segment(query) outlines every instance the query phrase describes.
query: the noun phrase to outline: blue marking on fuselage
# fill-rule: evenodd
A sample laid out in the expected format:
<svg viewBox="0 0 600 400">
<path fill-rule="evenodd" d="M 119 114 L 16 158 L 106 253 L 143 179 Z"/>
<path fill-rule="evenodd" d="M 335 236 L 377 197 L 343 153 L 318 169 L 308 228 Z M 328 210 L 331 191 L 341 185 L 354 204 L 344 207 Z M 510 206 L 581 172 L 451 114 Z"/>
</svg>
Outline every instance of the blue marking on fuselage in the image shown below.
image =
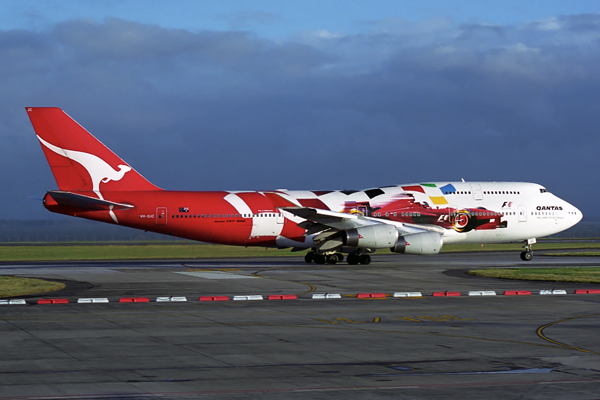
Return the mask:
<svg viewBox="0 0 600 400">
<path fill-rule="evenodd" d="M 443 194 L 447 194 L 456 192 L 456 188 L 451 184 L 448 184 L 440 188 Z"/>
</svg>

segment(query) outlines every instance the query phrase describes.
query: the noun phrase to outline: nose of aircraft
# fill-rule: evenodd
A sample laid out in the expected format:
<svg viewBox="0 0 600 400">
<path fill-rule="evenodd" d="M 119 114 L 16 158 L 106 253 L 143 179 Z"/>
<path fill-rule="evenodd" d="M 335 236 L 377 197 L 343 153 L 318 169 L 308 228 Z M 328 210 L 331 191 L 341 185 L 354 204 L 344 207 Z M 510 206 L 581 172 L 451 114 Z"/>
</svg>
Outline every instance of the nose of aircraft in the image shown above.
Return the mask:
<svg viewBox="0 0 600 400">
<path fill-rule="evenodd" d="M 567 207 L 566 209 L 568 213 L 568 217 L 567 220 L 569 224 L 568 228 L 569 227 L 571 227 L 575 225 L 582 220 L 583 216 L 582 212 L 577 208 L 571 204 L 567 203 Z"/>
</svg>

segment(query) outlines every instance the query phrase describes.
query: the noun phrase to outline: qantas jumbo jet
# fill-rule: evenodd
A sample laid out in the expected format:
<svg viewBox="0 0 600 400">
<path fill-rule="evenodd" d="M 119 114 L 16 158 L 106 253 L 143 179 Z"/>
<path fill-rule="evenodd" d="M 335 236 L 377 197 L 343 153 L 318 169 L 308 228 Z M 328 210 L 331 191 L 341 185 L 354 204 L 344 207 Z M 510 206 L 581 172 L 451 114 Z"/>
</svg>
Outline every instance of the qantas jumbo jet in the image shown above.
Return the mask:
<svg viewBox="0 0 600 400">
<path fill-rule="evenodd" d="M 522 260 L 532 260 L 532 246 L 537 238 L 554 234 L 570 228 L 582 219 L 582 214 L 577 208 L 550 193 L 539 184 L 516 182 L 434 182 L 381 187 L 364 190 L 300 191 L 226 191 L 196 192 L 163 190 L 152 184 L 60 109 L 31 107 L 26 109 L 59 188 L 46 194 L 43 203 L 48 211 L 206 242 L 233 245 L 290 248 L 297 250 L 310 249 L 305 256 L 306 263 L 333 264 L 346 258 L 349 264 L 370 264 L 370 253 L 380 249 L 409 254 L 438 254 L 444 243 L 485 243 L 524 242 Z"/>
</svg>

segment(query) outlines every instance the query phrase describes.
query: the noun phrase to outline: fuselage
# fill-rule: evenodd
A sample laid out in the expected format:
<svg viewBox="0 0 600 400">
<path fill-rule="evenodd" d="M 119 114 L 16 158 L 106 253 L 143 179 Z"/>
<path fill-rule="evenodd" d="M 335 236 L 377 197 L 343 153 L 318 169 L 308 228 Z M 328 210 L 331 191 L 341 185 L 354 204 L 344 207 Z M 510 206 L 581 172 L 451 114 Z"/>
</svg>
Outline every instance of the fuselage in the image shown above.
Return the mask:
<svg viewBox="0 0 600 400">
<path fill-rule="evenodd" d="M 306 221 L 285 209 L 296 207 L 306 207 L 348 214 L 409 229 L 422 227 L 442 234 L 444 243 L 491 243 L 514 242 L 552 235 L 569 228 L 581 220 L 582 214 L 577 208 L 549 192 L 540 184 L 517 182 L 433 182 L 429 183 L 390 186 L 365 190 L 303 191 L 224 191 L 202 192 L 174 191 L 132 191 L 102 192 L 105 199 L 118 203 L 132 204 L 133 208 L 107 212 L 75 210 L 54 204 L 51 198 L 46 197 L 45 206 L 52 211 L 210 243 L 250 246 L 312 248 L 314 235 L 299 225 Z"/>
</svg>

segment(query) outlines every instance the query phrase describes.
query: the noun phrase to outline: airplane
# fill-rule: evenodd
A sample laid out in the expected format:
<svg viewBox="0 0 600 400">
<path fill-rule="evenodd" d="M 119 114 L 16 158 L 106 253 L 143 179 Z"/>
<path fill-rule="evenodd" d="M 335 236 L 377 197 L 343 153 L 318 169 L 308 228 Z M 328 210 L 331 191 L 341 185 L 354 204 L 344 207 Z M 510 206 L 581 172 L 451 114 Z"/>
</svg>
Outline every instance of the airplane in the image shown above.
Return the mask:
<svg viewBox="0 0 600 400">
<path fill-rule="evenodd" d="M 60 108 L 50 107 L 27 107 L 26 110 L 57 183 L 59 189 L 48 191 L 43 199 L 43 206 L 52 212 L 204 242 L 230 245 L 290 248 L 294 251 L 308 250 L 304 258 L 307 263 L 334 264 L 345 259 L 351 265 L 371 263 L 370 253 L 384 249 L 397 253 L 428 255 L 439 253 L 445 243 L 491 243 L 524 242 L 521 260 L 530 261 L 533 256 L 532 246 L 537 238 L 556 234 L 578 224 L 583 214 L 574 206 L 552 194 L 539 184 L 519 182 L 429 182 L 378 187 L 365 190 L 294 191 L 288 190 L 240 191 L 178 191 L 164 190 L 151 183 L 99 141 Z"/>
</svg>

